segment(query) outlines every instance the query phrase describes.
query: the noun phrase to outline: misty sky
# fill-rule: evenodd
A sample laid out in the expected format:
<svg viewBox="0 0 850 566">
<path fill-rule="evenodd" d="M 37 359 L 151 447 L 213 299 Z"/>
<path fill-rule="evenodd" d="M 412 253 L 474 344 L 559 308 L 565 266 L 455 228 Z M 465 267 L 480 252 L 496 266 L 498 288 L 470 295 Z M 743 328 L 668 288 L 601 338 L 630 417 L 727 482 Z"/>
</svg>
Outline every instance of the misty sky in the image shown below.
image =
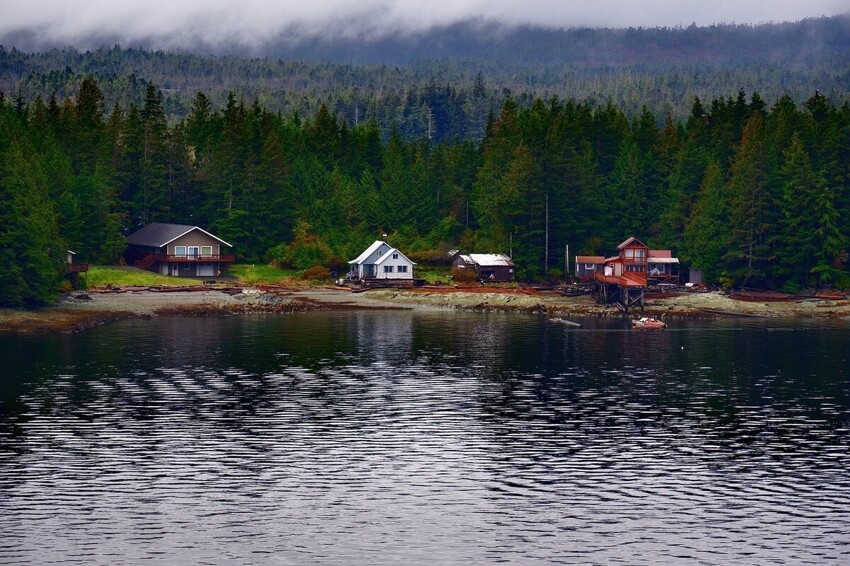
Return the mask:
<svg viewBox="0 0 850 566">
<path fill-rule="evenodd" d="M 161 48 L 179 47 L 198 43 L 258 45 L 283 33 L 290 36 L 377 37 L 389 32 L 408 33 L 471 18 L 492 19 L 511 24 L 519 23 L 557 27 L 646 27 L 722 23 L 756 23 L 790 21 L 823 15 L 833 15 L 850 11 L 850 0 L 314 0 L 83 0 L 76 2 L 65 0 L 0 0 L 0 36 L 25 29 L 34 30 L 38 40 L 86 47 L 87 38 L 111 38 L 126 45 L 138 41 L 148 41 Z"/>
</svg>

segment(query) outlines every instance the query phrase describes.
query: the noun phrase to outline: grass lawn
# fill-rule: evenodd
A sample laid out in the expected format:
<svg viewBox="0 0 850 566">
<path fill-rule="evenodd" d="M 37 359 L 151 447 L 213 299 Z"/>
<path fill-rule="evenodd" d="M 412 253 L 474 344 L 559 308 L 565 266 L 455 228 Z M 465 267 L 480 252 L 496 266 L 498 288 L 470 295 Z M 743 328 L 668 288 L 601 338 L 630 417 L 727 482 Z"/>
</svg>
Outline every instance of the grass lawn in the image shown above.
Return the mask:
<svg viewBox="0 0 850 566">
<path fill-rule="evenodd" d="M 448 284 L 454 283 L 451 276 L 451 266 L 417 266 L 415 269 L 415 278 L 424 279 L 429 284 L 433 284 L 437 283 Z"/>
<path fill-rule="evenodd" d="M 182 286 L 203 284 L 202 278 L 187 278 L 162 275 L 132 267 L 104 266 L 92 266 L 83 277 L 88 287 L 103 287 L 107 285 L 122 286 Z M 231 264 L 226 272 L 227 278 L 234 278 L 238 283 L 246 285 L 278 284 L 297 287 L 326 284 L 327 280 L 305 280 L 300 277 L 301 272 L 289 269 L 282 269 L 264 264 Z M 441 283 L 447 284 L 452 283 L 450 267 L 416 267 L 415 277 L 425 279 L 428 284 Z"/>
<path fill-rule="evenodd" d="M 155 286 L 159 285 L 174 286 L 201 285 L 203 281 L 192 279 L 167 276 L 135 268 L 127 267 L 91 265 L 87 273 L 81 276 L 88 287 L 102 287 L 110 284 L 116 286 Z"/>
<path fill-rule="evenodd" d="M 297 272 L 294 270 L 286 270 L 263 264 L 233 264 L 229 266 L 228 275 L 236 277 L 240 283 L 250 285 L 263 284 L 288 283 L 297 278 Z"/>
<path fill-rule="evenodd" d="M 176 286 L 201 285 L 204 281 L 199 278 L 172 277 L 130 267 L 108 266 L 92 266 L 83 277 L 88 287 L 103 287 L 107 285 L 122 286 Z M 297 272 L 292 270 L 284 270 L 267 265 L 259 264 L 236 264 L 229 266 L 226 276 L 234 278 L 240 283 L 248 285 L 286 283 L 293 282 L 297 277 Z M 217 279 L 211 276 L 207 279 Z"/>
</svg>

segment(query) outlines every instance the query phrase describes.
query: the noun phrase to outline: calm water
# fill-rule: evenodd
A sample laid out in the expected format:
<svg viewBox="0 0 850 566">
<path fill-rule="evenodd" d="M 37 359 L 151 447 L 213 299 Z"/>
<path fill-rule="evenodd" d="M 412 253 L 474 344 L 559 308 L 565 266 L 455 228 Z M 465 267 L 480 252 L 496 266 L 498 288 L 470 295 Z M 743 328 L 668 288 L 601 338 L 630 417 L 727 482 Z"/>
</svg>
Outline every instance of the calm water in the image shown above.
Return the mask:
<svg viewBox="0 0 850 566">
<path fill-rule="evenodd" d="M 229 564 L 750 563 L 850 563 L 850 323 L 687 322 L 660 333 L 627 332 L 617 321 L 589 321 L 578 331 L 526 315 L 346 312 L 264 317 L 172 318 L 116 323 L 74 335 L 0 338 L 0 534 L 0 564 Z"/>
</svg>

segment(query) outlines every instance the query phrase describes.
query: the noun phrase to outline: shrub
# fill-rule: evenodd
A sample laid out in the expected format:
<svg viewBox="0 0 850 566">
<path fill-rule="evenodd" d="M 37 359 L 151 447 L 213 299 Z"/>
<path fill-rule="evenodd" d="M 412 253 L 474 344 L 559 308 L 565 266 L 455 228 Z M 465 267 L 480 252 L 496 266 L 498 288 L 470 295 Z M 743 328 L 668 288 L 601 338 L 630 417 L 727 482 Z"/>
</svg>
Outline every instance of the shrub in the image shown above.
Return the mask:
<svg viewBox="0 0 850 566">
<path fill-rule="evenodd" d="M 454 267 L 452 270 L 452 275 L 453 279 L 457 282 L 464 283 L 472 282 L 477 280 L 477 276 L 476 271 L 472 268 L 464 268 Z"/>
<path fill-rule="evenodd" d="M 308 280 L 331 279 L 331 273 L 329 268 L 319 265 L 315 265 L 305 270 L 304 270 L 301 276 L 303 279 Z"/>
<path fill-rule="evenodd" d="M 271 260 L 276 264 L 283 267 L 292 267 L 296 269 L 307 269 L 317 265 L 328 265 L 335 257 L 326 241 L 310 232 L 310 225 L 302 221 L 295 228 L 295 239 L 289 244 L 280 244 L 269 250 L 268 254 Z"/>
</svg>

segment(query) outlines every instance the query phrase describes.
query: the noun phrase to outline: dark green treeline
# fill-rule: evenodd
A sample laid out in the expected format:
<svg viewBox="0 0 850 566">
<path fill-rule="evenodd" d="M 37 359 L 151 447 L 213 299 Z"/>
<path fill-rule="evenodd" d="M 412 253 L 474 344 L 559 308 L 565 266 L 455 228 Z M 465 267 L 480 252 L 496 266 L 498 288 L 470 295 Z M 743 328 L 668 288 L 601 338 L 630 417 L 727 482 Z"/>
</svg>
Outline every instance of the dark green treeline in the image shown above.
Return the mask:
<svg viewBox="0 0 850 566">
<path fill-rule="evenodd" d="M 654 247 L 671 247 L 686 265 L 701 268 L 710 282 L 791 289 L 827 284 L 845 286 L 850 213 L 850 107 L 837 107 L 817 92 L 801 107 L 785 96 L 769 106 L 756 94 L 716 99 L 705 105 L 697 99 L 684 124 L 645 111 L 631 122 L 617 106 L 592 107 L 580 101 L 538 100 L 523 109 L 508 97 L 497 115 L 487 120 L 484 141 L 406 141 L 395 132 L 384 140 L 374 121 L 351 126 L 331 114 L 323 104 L 310 119 L 270 112 L 258 103 L 248 105 L 231 94 L 223 108 L 214 108 L 204 93 L 198 93 L 186 118 L 172 126 L 166 120 L 160 91 L 149 83 L 142 106 L 104 108 L 104 98 L 95 80 L 87 77 L 73 100 L 1 100 L 0 116 L 0 248 L 7 271 L 0 279 L 0 296 L 6 305 L 49 301 L 58 289 L 66 248 L 90 262 L 113 263 L 122 253 L 124 235 L 151 221 L 203 225 L 233 244 L 241 260 L 274 261 L 297 268 L 344 263 L 382 232 L 419 262 L 439 258 L 451 246 L 482 252 L 512 252 L 522 279 L 535 280 L 563 276 L 565 244 L 573 253 L 608 254 L 628 235 L 635 235 Z"/>
</svg>

